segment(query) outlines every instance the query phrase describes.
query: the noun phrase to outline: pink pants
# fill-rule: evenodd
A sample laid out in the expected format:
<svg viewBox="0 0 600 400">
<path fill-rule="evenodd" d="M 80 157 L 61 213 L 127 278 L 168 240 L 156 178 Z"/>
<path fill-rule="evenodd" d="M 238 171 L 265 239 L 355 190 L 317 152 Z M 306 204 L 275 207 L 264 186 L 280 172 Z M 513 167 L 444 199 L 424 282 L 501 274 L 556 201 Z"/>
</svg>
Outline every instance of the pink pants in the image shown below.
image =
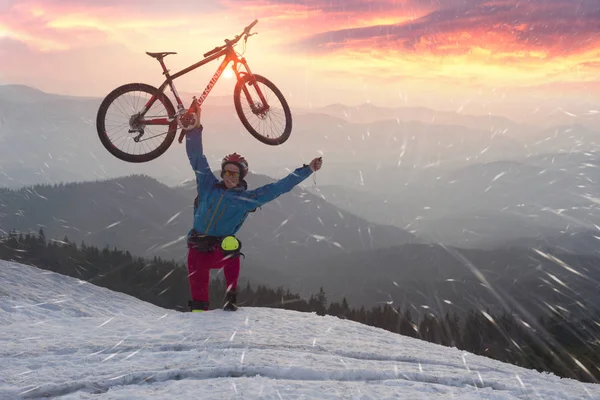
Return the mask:
<svg viewBox="0 0 600 400">
<path fill-rule="evenodd" d="M 218 247 L 212 252 L 200 252 L 192 248 L 188 250 L 188 276 L 193 301 L 209 302 L 209 289 L 210 269 L 219 269 L 223 268 L 228 290 L 235 290 L 237 286 L 240 269 L 240 256 L 225 258 L 220 247 Z"/>
</svg>

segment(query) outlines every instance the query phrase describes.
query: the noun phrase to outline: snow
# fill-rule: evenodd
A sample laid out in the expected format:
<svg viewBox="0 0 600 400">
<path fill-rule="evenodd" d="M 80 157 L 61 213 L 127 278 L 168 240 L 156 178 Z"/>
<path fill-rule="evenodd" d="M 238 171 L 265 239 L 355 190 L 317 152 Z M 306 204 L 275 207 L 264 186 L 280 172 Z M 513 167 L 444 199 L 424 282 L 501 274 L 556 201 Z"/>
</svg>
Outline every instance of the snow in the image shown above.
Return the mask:
<svg viewBox="0 0 600 400">
<path fill-rule="evenodd" d="M 0 399 L 40 398 L 60 396 L 65 399 L 296 399 L 543 399 L 600 399 L 600 386 L 525 369 L 461 351 L 402 336 L 354 322 L 333 317 L 268 308 L 241 308 L 238 312 L 212 311 L 205 313 L 183 313 L 154 306 L 127 295 L 115 292 L 75 279 L 21 264 L 0 261 Z"/>
</svg>

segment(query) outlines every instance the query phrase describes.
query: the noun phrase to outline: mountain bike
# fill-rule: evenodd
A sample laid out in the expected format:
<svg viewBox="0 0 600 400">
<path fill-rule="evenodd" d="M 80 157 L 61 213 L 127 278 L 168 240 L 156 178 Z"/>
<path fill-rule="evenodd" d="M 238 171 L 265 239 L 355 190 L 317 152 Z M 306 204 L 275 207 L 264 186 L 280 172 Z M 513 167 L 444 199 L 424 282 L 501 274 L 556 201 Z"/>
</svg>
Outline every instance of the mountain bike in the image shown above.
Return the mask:
<svg viewBox="0 0 600 400">
<path fill-rule="evenodd" d="M 96 123 L 98 135 L 105 148 L 116 157 L 124 161 L 137 163 L 150 161 L 162 155 L 173 142 L 178 128 L 183 128 L 181 118 L 188 111 L 184 106 L 174 84 L 174 80 L 210 62 L 225 56 L 219 67 L 199 98 L 194 100 L 201 106 L 225 69 L 230 64 L 237 80 L 233 95 L 235 109 L 244 127 L 258 140 L 267 145 L 280 145 L 289 138 L 292 127 L 291 111 L 282 93 L 273 83 L 263 76 L 252 73 L 242 54 L 238 54 L 234 49 L 240 40 L 244 39 L 244 52 L 248 37 L 257 34 L 249 32 L 259 21 L 255 20 L 231 40 L 225 39 L 225 45 L 219 46 L 204 54 L 204 59 L 174 74 L 170 74 L 164 62 L 166 56 L 175 52 L 145 53 L 159 61 L 166 79 L 159 88 L 143 83 L 129 83 L 115 89 L 106 96 L 99 107 Z M 177 111 L 164 91 L 169 86 L 177 103 Z"/>
</svg>

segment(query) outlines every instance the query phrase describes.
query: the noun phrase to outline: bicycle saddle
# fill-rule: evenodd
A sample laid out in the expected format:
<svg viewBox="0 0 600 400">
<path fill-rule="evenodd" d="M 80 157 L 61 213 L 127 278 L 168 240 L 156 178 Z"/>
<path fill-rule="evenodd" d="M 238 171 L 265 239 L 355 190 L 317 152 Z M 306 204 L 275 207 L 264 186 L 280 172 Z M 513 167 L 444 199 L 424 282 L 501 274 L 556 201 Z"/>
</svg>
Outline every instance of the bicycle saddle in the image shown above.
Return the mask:
<svg viewBox="0 0 600 400">
<path fill-rule="evenodd" d="M 154 58 L 159 59 L 164 57 L 170 54 L 178 54 L 175 52 L 158 52 L 156 53 L 146 52 L 146 54 Z"/>
</svg>

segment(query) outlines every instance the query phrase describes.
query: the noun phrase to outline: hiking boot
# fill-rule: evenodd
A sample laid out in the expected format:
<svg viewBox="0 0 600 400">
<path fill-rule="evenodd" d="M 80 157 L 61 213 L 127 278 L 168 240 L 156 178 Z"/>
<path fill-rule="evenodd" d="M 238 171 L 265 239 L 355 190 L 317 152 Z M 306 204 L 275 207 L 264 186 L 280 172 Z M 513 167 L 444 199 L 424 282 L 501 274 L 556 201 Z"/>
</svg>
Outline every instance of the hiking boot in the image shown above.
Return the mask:
<svg viewBox="0 0 600 400">
<path fill-rule="evenodd" d="M 228 311 L 235 311 L 238 309 L 237 304 L 237 291 L 235 290 L 231 290 L 227 292 L 226 291 L 225 301 L 223 306 L 223 310 Z"/>
<path fill-rule="evenodd" d="M 193 300 L 188 302 L 188 306 L 190 307 L 190 311 L 193 312 L 201 312 L 208 311 L 209 307 L 209 302 L 195 301 L 194 302 Z"/>
</svg>

